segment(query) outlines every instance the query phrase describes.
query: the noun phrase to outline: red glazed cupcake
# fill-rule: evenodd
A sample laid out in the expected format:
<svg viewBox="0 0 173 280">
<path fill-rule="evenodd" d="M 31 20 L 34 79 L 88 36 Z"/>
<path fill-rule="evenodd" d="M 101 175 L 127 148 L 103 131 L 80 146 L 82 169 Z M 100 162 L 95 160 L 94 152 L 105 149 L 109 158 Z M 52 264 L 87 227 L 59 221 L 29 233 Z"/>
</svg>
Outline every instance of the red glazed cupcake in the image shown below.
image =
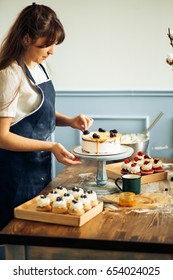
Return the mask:
<svg viewBox="0 0 173 280">
<path fill-rule="evenodd" d="M 130 159 L 125 159 L 122 165 L 121 172 L 121 174 L 129 174 L 130 173 L 129 169 L 130 171 L 131 163 L 132 163 Z"/>
<path fill-rule="evenodd" d="M 152 165 L 152 162 L 150 161 L 145 160 L 142 166 L 141 167 L 141 173 L 142 175 L 146 175 L 153 174 L 154 173 Z"/>
<path fill-rule="evenodd" d="M 161 160 L 157 158 L 158 159 L 154 159 L 153 163 L 153 167 L 154 173 L 157 173 L 165 171 L 164 170 L 162 166 L 162 161 Z"/>
<path fill-rule="evenodd" d="M 133 162 L 131 165 L 130 169 L 130 173 L 133 174 L 141 175 L 140 167 L 137 163 Z"/>
<path fill-rule="evenodd" d="M 136 156 L 134 158 L 134 163 L 136 163 L 140 166 L 142 166 L 143 162 L 144 162 L 143 158 L 138 158 L 140 157 Z"/>
</svg>

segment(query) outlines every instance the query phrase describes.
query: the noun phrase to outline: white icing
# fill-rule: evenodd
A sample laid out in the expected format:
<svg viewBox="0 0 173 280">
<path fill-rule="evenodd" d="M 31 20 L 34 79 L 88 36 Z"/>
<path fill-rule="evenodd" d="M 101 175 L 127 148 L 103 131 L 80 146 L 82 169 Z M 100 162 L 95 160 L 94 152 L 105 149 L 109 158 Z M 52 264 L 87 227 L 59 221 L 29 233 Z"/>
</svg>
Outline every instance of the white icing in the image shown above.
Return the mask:
<svg viewBox="0 0 173 280">
<path fill-rule="evenodd" d="M 71 193 L 67 193 L 70 195 L 68 196 L 64 196 L 63 194 L 63 199 L 67 202 L 71 202 L 74 198 L 73 194 Z M 66 193 L 65 192 L 65 194 L 66 194 Z"/>
<path fill-rule="evenodd" d="M 63 187 L 61 188 L 63 189 L 59 189 L 57 186 L 54 190 L 55 191 L 61 196 L 65 195 L 63 194 L 67 192 L 67 189 Z"/>
<path fill-rule="evenodd" d="M 121 144 L 132 144 L 146 141 L 147 139 L 148 141 L 148 137 L 144 134 L 124 134 L 123 136 L 122 134 L 121 140 Z"/>
<path fill-rule="evenodd" d="M 83 209 L 83 205 L 82 202 L 78 201 L 75 203 L 74 204 L 73 200 L 69 208 L 69 209 L 74 210 L 79 210 L 79 211 Z"/>
<path fill-rule="evenodd" d="M 86 193 L 88 197 L 89 197 L 91 201 L 93 201 L 97 200 L 97 195 L 95 191 L 92 191 L 92 193 L 88 193 L 88 190 Z"/>
<path fill-rule="evenodd" d="M 130 171 L 132 173 L 139 173 L 140 171 L 140 166 L 138 164 L 134 163 L 135 166 L 132 166 L 131 164 Z"/>
<path fill-rule="evenodd" d="M 78 201 L 80 201 L 85 205 L 91 204 L 90 203 L 91 199 L 86 195 L 86 197 L 81 197 L 81 195 L 78 199 Z"/>
<path fill-rule="evenodd" d="M 73 198 L 77 198 L 81 196 L 84 192 L 82 188 L 77 188 L 77 190 L 72 190 L 74 189 L 70 190 L 69 189 L 69 193 L 70 193 L 75 197 Z"/>
<path fill-rule="evenodd" d="M 143 164 L 141 168 L 141 169 L 145 171 L 146 170 L 151 170 L 152 168 L 152 162 L 151 161 L 147 163 L 148 164 Z M 147 161 L 143 162 L 145 163 Z"/>
<path fill-rule="evenodd" d="M 37 198 L 37 206 L 42 207 L 50 205 L 50 198 L 47 197 L 47 196 L 43 198 L 42 195 L 38 197 Z"/>
<path fill-rule="evenodd" d="M 133 159 L 135 160 L 133 161 L 138 164 L 140 166 L 142 166 L 144 161 L 143 158 L 138 158 L 138 160 Z"/>
<path fill-rule="evenodd" d="M 128 163 L 123 162 L 122 165 L 122 169 L 125 169 L 130 170 L 131 164 L 132 162 L 131 161 Z"/>
<path fill-rule="evenodd" d="M 56 201 L 58 200 L 54 201 L 52 206 L 55 208 L 57 207 L 60 208 L 67 208 L 67 202 L 64 200 Z"/>
<path fill-rule="evenodd" d="M 162 167 L 162 161 L 159 159 L 157 163 L 154 163 L 153 161 L 153 168 L 157 168 Z"/>
<path fill-rule="evenodd" d="M 54 192 L 55 193 L 49 193 L 47 196 L 50 200 L 52 203 L 55 199 L 56 200 L 57 197 L 61 197 L 60 196 L 58 193 Z"/>
</svg>

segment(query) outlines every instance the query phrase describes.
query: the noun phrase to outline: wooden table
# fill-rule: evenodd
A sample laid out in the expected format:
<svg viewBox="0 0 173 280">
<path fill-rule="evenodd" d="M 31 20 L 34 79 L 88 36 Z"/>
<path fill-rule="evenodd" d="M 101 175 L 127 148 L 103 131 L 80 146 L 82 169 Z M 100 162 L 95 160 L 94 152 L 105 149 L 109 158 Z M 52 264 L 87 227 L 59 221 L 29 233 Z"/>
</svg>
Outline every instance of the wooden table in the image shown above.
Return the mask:
<svg viewBox="0 0 173 280">
<path fill-rule="evenodd" d="M 0 233 L 0 243 L 5 245 L 7 259 L 150 259 L 173 259 L 173 213 L 169 211 L 143 212 L 131 211 L 133 212 L 122 212 L 117 213 L 107 212 L 101 213 L 81 227 L 76 227 L 29 221 L 17 219 L 13 219 Z M 82 165 L 65 168 L 45 189 L 44 193 L 59 185 L 70 188 L 74 185 L 80 186 L 85 182 L 92 180 L 95 176 L 97 168 L 95 161 L 83 161 Z M 167 180 L 156 183 L 170 188 L 171 182 Z M 173 159 L 166 159 L 165 162 L 173 162 Z"/>
</svg>

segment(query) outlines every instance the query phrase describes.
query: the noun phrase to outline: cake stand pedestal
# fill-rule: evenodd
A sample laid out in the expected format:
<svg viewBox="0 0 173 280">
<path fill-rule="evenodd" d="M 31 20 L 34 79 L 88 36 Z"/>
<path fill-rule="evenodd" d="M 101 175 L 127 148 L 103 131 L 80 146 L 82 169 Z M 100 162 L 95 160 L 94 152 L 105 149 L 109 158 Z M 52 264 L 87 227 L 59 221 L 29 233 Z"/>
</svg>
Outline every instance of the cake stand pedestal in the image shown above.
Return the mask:
<svg viewBox="0 0 173 280">
<path fill-rule="evenodd" d="M 111 194 L 117 192 L 118 190 L 114 182 L 115 181 L 109 181 L 107 176 L 106 167 L 106 162 L 109 161 L 117 161 L 122 160 L 131 156 L 134 152 L 133 148 L 126 146 L 121 145 L 121 150 L 120 152 L 116 154 L 100 155 L 93 155 L 83 152 L 81 146 L 74 147 L 71 151 L 76 157 L 81 158 L 87 160 L 93 160 L 97 161 L 97 168 L 96 181 L 92 182 L 87 182 L 85 185 L 85 181 L 83 186 L 84 190 L 92 189 L 93 190 L 98 194 L 103 195 L 107 194 Z"/>
</svg>

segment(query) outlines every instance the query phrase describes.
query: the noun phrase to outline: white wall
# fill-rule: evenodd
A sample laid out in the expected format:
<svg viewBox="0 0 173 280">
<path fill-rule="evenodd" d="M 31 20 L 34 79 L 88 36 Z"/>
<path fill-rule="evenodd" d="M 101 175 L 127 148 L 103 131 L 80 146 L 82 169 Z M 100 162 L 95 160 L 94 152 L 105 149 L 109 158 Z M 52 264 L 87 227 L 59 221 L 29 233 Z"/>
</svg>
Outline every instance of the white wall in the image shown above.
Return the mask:
<svg viewBox="0 0 173 280">
<path fill-rule="evenodd" d="M 63 23 L 66 31 L 66 40 L 62 45 L 57 47 L 55 55 L 49 59 L 56 90 L 115 90 L 119 89 L 138 90 L 158 89 L 171 90 L 173 86 L 173 73 L 170 66 L 165 63 L 165 58 L 168 53 L 173 51 L 169 43 L 167 36 L 167 31 L 168 27 L 173 27 L 173 0 L 48 0 L 36 1 L 36 3 L 48 5 L 54 9 Z M 9 1 L 1 1 L 0 6 L 0 16 L 1 20 L 0 29 L 0 39 L 1 39 L 15 18 L 18 12 L 27 5 L 30 5 L 33 1 L 21 0 Z"/>
</svg>

